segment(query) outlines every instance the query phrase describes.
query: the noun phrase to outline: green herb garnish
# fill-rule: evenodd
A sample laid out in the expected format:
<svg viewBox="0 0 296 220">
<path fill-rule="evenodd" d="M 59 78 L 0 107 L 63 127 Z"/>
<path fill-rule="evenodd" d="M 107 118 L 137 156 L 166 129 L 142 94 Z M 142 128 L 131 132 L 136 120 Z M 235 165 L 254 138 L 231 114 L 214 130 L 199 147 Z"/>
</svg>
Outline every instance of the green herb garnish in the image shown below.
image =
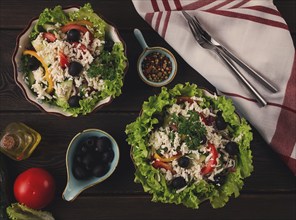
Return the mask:
<svg viewBox="0 0 296 220">
<path fill-rule="evenodd" d="M 206 129 L 205 128 L 200 121 L 200 117 L 198 113 L 192 110 L 187 112 L 190 114 L 188 118 L 181 115 L 178 115 L 174 114 L 171 119 L 173 123 L 177 126 L 179 134 L 184 135 L 185 137 L 185 142 L 189 148 L 189 149 L 194 150 L 198 149 L 199 146 L 202 141 L 202 139 L 206 133 Z"/>
</svg>

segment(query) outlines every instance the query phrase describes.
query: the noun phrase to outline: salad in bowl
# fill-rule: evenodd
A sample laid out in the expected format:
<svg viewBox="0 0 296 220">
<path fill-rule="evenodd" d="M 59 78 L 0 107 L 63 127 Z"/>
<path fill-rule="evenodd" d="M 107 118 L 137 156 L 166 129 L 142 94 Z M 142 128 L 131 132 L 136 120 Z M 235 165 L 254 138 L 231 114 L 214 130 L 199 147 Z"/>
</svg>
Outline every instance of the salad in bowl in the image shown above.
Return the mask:
<svg viewBox="0 0 296 220">
<path fill-rule="evenodd" d="M 126 127 L 127 140 L 131 147 L 131 156 L 136 168 L 135 177 L 135 182 L 142 184 L 144 191 L 152 194 L 152 201 L 159 202 L 181 204 L 191 208 L 198 208 L 203 201 L 209 200 L 214 208 L 223 207 L 231 195 L 238 196 L 243 184 L 243 179 L 249 176 L 253 170 L 250 143 L 252 139 L 251 129 L 246 120 L 237 115 L 231 100 L 224 97 L 214 95 L 192 84 L 187 83 L 177 85 L 169 90 L 163 86 L 160 94 L 150 97 L 143 105 L 141 114 L 137 119 Z"/>
<path fill-rule="evenodd" d="M 86 4 L 82 7 L 78 8 L 75 7 L 64 9 L 59 5 L 52 9 L 47 8 L 40 15 L 38 19 L 33 20 L 23 34 L 19 36 L 13 60 L 15 71 L 15 77 L 18 84 L 23 90 L 28 100 L 36 104 L 47 112 L 56 113 L 68 116 L 86 115 L 104 104 L 108 103 L 115 97 L 121 94 L 121 89 L 124 77 L 128 64 L 125 52 L 125 44 L 121 39 L 116 29 L 105 21 L 94 12 L 90 4 Z"/>
</svg>

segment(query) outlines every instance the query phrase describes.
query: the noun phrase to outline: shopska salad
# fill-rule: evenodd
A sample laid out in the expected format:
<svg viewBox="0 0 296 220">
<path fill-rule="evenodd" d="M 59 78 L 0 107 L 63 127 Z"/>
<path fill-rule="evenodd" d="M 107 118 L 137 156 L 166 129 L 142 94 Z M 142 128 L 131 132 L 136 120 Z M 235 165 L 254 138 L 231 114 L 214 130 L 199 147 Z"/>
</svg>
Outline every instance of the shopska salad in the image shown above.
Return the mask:
<svg viewBox="0 0 296 220">
<path fill-rule="evenodd" d="M 38 101 L 44 102 L 61 107 L 64 111 L 69 113 L 74 116 L 81 114 L 85 115 L 93 110 L 98 102 L 108 97 L 114 97 L 120 95 L 123 82 L 124 72 L 127 65 L 127 61 L 124 50 L 124 45 L 120 42 L 115 42 L 108 36 L 107 23 L 94 12 L 90 4 L 86 4 L 78 10 L 65 12 L 59 5 L 52 9 L 46 9 L 41 13 L 37 22 L 30 33 L 30 44 L 23 53 L 22 62 L 22 71 L 24 72 L 26 81 L 31 90 L 36 94 Z"/>
<path fill-rule="evenodd" d="M 148 101 L 144 102 L 141 114 L 136 121 L 126 126 L 127 140 L 132 147 L 131 156 L 136 167 L 135 182 L 141 183 L 145 192 L 150 192 L 153 196 L 152 200 L 167 203 L 183 204 L 191 208 L 198 208 L 201 202 L 208 200 L 214 208 L 223 207 L 233 193 L 236 198 L 243 185 L 243 179 L 249 176 L 253 170 L 250 143 L 252 139 L 251 129 L 244 118 L 240 118 L 234 111 L 235 109 L 231 101 L 222 96 L 212 95 L 204 90 L 199 89 L 196 85 L 186 83 L 185 85 L 179 84 L 170 90 L 164 87 L 159 95 L 150 97 Z"/>
</svg>

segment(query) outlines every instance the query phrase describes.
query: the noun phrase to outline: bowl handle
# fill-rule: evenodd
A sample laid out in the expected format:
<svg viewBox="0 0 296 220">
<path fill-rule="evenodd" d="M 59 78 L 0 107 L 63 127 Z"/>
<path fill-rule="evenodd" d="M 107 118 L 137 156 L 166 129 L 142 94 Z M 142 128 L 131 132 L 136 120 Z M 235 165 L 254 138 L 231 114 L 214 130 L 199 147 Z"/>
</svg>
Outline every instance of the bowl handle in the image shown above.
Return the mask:
<svg viewBox="0 0 296 220">
<path fill-rule="evenodd" d="M 68 182 L 62 195 L 62 198 L 67 201 L 72 201 L 81 193 L 81 189 L 80 188 L 76 186 L 76 187 L 72 184 Z"/>
<path fill-rule="evenodd" d="M 136 38 L 140 44 L 143 49 L 149 48 L 148 47 L 147 43 L 146 43 L 144 38 L 140 30 L 138 29 L 134 29 L 134 34 Z"/>
</svg>

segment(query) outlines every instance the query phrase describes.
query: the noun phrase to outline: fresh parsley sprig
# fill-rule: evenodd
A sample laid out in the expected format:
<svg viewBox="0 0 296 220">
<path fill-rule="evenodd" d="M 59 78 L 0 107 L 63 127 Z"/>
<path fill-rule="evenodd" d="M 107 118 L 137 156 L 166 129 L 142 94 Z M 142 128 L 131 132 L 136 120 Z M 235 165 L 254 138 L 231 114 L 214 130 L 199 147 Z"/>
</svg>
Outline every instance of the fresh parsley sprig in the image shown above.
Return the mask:
<svg viewBox="0 0 296 220">
<path fill-rule="evenodd" d="M 200 121 L 200 117 L 198 113 L 194 111 L 190 110 L 192 111 L 188 111 L 188 116 L 190 117 L 186 117 L 182 115 L 178 115 L 174 114 L 172 115 L 171 122 L 177 126 L 178 132 L 180 134 L 184 136 L 185 138 L 185 142 L 189 148 L 189 149 L 193 150 L 197 150 L 199 146 L 200 146 L 204 136 L 206 135 L 206 130 L 202 123 Z"/>
</svg>

